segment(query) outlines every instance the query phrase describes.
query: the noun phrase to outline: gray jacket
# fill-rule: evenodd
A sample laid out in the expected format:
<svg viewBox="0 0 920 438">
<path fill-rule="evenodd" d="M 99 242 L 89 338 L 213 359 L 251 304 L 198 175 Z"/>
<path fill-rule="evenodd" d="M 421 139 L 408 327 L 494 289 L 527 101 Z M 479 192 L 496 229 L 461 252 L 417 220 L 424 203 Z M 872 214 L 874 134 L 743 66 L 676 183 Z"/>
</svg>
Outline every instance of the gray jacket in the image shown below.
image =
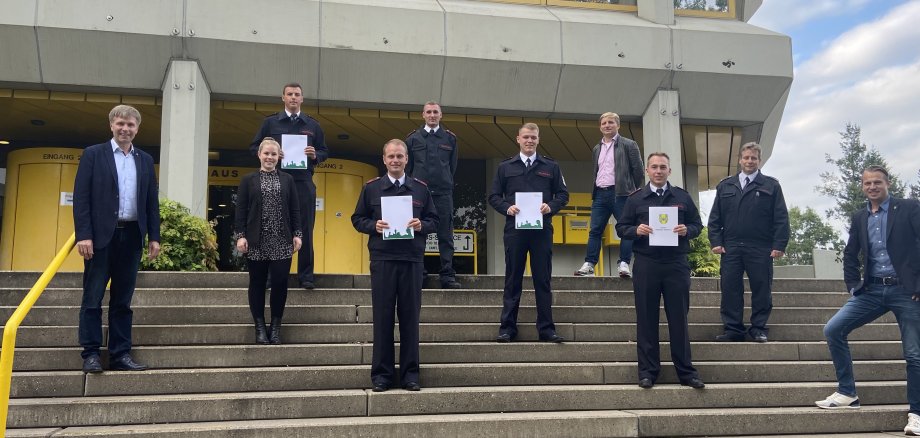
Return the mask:
<svg viewBox="0 0 920 438">
<path fill-rule="evenodd" d="M 614 149 L 615 191 L 617 196 L 625 196 L 640 188 L 644 185 L 644 164 L 636 142 L 619 134 L 614 145 Z M 602 146 L 600 142 L 593 147 L 593 158 L 594 164 L 593 169 L 592 188 L 592 199 L 594 198 L 596 190 L 596 183 L 599 166 L 599 154 Z"/>
</svg>

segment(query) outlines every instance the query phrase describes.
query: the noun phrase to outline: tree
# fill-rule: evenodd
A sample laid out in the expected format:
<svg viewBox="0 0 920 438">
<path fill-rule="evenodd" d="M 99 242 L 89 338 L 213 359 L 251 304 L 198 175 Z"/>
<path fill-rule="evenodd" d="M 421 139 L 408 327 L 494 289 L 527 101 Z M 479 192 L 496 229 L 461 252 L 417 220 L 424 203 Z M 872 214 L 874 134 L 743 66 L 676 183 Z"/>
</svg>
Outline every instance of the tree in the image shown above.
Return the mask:
<svg viewBox="0 0 920 438">
<path fill-rule="evenodd" d="M 822 249 L 839 250 L 844 244 L 832 227 L 826 223 L 814 209 L 808 207 L 803 211 L 798 207 L 794 207 L 789 210 L 790 237 L 785 256 L 775 260 L 775 265 L 813 265 L 813 250 L 817 248 Z"/>
<path fill-rule="evenodd" d="M 699 236 L 690 241 L 690 251 L 688 258 L 692 277 L 715 277 L 720 275 L 720 258 L 711 252 L 711 246 L 708 237 L 708 232 L 705 226 Z"/>
<path fill-rule="evenodd" d="M 918 170 L 917 175 L 918 180 L 915 184 L 911 184 L 910 187 L 910 198 L 916 199 L 920 200 L 920 170 Z"/>
<path fill-rule="evenodd" d="M 844 131 L 840 133 L 841 137 L 840 146 L 842 157 L 835 159 L 829 154 L 825 154 L 826 162 L 836 166 L 837 171 L 825 172 L 821 173 L 823 184 L 815 187 L 818 193 L 836 199 L 836 206 L 826 212 L 828 218 L 836 218 L 848 225 L 851 214 L 865 205 L 865 197 L 861 189 L 861 177 L 863 169 L 870 165 L 879 165 L 889 169 L 887 162 L 878 150 L 861 142 L 861 130 L 858 125 L 847 123 Z M 890 193 L 897 197 L 904 197 L 905 187 L 896 175 L 891 174 L 891 182 Z"/>
</svg>

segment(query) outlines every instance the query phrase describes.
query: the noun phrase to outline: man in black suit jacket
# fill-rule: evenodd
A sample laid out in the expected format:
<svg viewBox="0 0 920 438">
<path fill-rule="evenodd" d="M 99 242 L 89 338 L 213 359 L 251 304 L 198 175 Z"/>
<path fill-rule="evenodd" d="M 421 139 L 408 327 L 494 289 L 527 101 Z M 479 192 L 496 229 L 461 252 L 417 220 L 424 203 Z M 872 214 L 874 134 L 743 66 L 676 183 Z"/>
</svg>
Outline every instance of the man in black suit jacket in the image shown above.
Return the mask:
<svg viewBox="0 0 920 438">
<path fill-rule="evenodd" d="M 144 370 L 146 366 L 134 362 L 130 355 L 132 316 L 131 304 L 145 237 L 148 237 L 148 256 L 151 260 L 159 254 L 160 222 L 157 184 L 152 156 L 134 147 L 132 142 L 138 131 L 141 120 L 140 114 L 135 108 L 125 105 L 118 105 L 109 112 L 109 120 L 113 138 L 108 142 L 87 147 L 81 156 L 74 184 L 73 210 L 77 252 L 84 258 L 83 295 L 79 319 L 79 341 L 83 349 L 83 372 L 97 373 L 102 371 L 99 353 L 102 342 L 102 303 L 107 283 L 111 280 L 108 320 L 110 369 L 131 371 Z"/>
<path fill-rule="evenodd" d="M 880 166 L 870 166 L 862 173 L 862 190 L 868 198 L 867 208 L 861 209 L 853 214 L 849 232 L 849 239 L 844 251 L 844 281 L 852 297 L 827 323 L 824 332 L 836 371 L 838 390 L 826 399 L 815 403 L 823 409 L 859 408 L 859 400 L 856 393 L 852 362 L 847 337 L 851 331 L 872 321 L 890 311 L 894 313 L 898 322 L 907 369 L 907 396 L 910 406 L 908 421 L 905 431 L 910 434 L 920 434 L 920 204 L 916 200 L 891 198 L 888 192 L 890 184 L 888 172 Z"/>
</svg>

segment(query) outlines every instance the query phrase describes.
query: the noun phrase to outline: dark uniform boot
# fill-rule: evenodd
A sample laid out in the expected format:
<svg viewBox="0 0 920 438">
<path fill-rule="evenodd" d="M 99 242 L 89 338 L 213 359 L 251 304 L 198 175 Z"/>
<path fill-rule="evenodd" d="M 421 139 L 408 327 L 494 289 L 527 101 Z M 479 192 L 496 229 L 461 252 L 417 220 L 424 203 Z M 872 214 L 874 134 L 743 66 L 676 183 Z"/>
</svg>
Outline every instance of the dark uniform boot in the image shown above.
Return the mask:
<svg viewBox="0 0 920 438">
<path fill-rule="evenodd" d="M 281 322 L 281 317 L 272 317 L 270 331 L 269 340 L 271 344 L 280 344 Z"/>
<path fill-rule="evenodd" d="M 255 318 L 255 340 L 256 344 L 268 344 L 269 340 L 266 327 L 264 318 Z"/>
</svg>

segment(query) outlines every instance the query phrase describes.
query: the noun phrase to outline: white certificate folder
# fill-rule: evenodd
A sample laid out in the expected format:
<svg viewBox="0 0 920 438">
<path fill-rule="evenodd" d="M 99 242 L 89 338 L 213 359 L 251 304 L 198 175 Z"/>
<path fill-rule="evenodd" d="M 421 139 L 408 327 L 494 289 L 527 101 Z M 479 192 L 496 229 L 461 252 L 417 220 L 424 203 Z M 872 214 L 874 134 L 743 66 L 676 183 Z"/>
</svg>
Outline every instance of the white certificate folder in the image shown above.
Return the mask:
<svg viewBox="0 0 920 438">
<path fill-rule="evenodd" d="M 515 195 L 515 204 L 520 211 L 515 217 L 515 229 L 543 229 L 543 216 L 540 210 L 542 203 L 542 192 L 517 192 Z"/>
<path fill-rule="evenodd" d="M 384 240 L 405 239 L 410 239 L 414 238 L 414 230 L 407 225 L 412 218 L 412 196 L 389 196 L 381 198 L 381 210 L 382 220 L 388 222 L 389 228 L 383 230 L 382 236 Z"/>
<path fill-rule="evenodd" d="M 649 226 L 652 228 L 652 232 L 649 236 L 649 246 L 678 246 L 678 234 L 672 230 L 678 225 L 678 207 L 649 207 Z"/>
</svg>

